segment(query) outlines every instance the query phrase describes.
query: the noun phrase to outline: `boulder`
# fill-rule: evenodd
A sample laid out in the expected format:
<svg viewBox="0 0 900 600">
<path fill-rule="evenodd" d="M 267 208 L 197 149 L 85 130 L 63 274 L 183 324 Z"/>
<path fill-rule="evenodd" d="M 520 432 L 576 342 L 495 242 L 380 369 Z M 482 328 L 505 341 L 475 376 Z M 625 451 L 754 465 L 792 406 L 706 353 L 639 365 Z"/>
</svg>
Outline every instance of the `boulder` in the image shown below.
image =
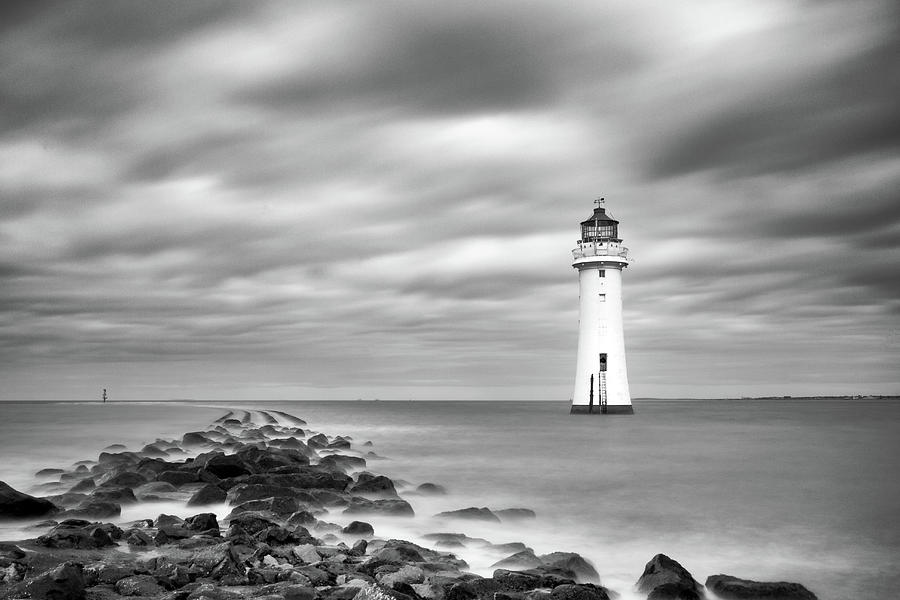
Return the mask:
<svg viewBox="0 0 900 600">
<path fill-rule="evenodd" d="M 51 502 L 42 498 L 38 498 L 25 494 L 14 489 L 0 480 L 0 519 L 33 518 L 52 514 L 58 511 L 57 507 Z"/>
<path fill-rule="evenodd" d="M 218 533 L 219 529 L 219 525 L 215 513 L 199 513 L 201 514 L 194 515 L 185 519 L 185 524 L 188 529 L 195 531 L 214 531 Z"/>
<path fill-rule="evenodd" d="M 351 469 L 364 468 L 366 465 L 366 460 L 361 457 L 338 454 L 332 454 L 324 457 L 319 461 L 318 466 L 322 468 L 330 470 L 345 471 Z"/>
<path fill-rule="evenodd" d="M 693 578 L 691 574 L 681 565 L 676 561 L 663 554 L 656 554 L 646 565 L 643 573 L 636 583 L 636 588 L 639 592 L 647 594 L 663 584 L 675 584 L 679 587 L 691 589 L 702 598 L 704 594 L 703 586 Z M 667 588 L 671 592 L 673 588 Z"/>
<path fill-rule="evenodd" d="M 357 497 L 352 497 L 348 506 L 344 511 L 344 514 L 354 514 L 373 513 L 397 516 L 414 516 L 414 512 L 409 503 L 401 499 L 379 499 L 373 500 Z"/>
<path fill-rule="evenodd" d="M 258 511 L 267 512 L 282 518 L 288 518 L 300 510 L 300 504 L 294 497 L 272 497 L 258 500 L 252 500 L 239 504 L 232 509 L 231 515 L 236 515 L 242 512 L 253 511 Z"/>
<path fill-rule="evenodd" d="M 706 588 L 723 600 L 743 600 L 748 599 L 771 600 L 817 600 L 816 596 L 801 584 L 785 582 L 758 582 L 721 574 L 708 577 L 706 581 Z"/>
<path fill-rule="evenodd" d="M 118 503 L 94 498 L 89 498 L 67 511 L 68 514 L 85 517 L 102 518 L 118 517 L 121 513 L 121 507 Z"/>
<path fill-rule="evenodd" d="M 188 432 L 183 435 L 181 442 L 182 446 L 196 446 L 207 445 L 211 443 L 211 441 L 204 433 L 198 432 Z"/>
<path fill-rule="evenodd" d="M 67 519 L 58 524 L 46 534 L 39 537 L 34 541 L 39 545 L 52 548 L 67 548 L 90 549 L 101 548 L 116 545 L 106 526 L 79 519 Z"/>
<path fill-rule="evenodd" d="M 218 486 L 211 484 L 206 484 L 194 493 L 194 495 L 186 502 L 190 506 L 198 506 L 221 503 L 226 501 L 226 492 Z"/>
<path fill-rule="evenodd" d="M 542 567 L 554 568 L 572 572 L 575 574 L 577 582 L 599 582 L 599 574 L 592 564 L 577 553 L 561 552 L 554 552 L 552 553 L 539 556 L 543 564 Z"/>
<path fill-rule="evenodd" d="M 648 600 L 703 600 L 706 596 L 701 592 L 699 592 L 692 588 L 679 583 L 665 583 L 653 588 L 647 597 Z"/>
<path fill-rule="evenodd" d="M 589 584 L 565 584 L 554 587 L 550 595 L 551 600 L 610 600 L 609 591 L 602 587 Z"/>
<path fill-rule="evenodd" d="M 155 576 L 145 574 L 126 577 L 116 582 L 115 588 L 118 593 L 123 596 L 154 596 L 163 593 L 164 589 L 157 582 Z"/>
<path fill-rule="evenodd" d="M 313 564 L 319 562 L 322 558 L 318 553 L 314 545 L 310 544 L 300 544 L 291 549 L 294 557 L 306 564 Z"/>
<path fill-rule="evenodd" d="M 515 553 L 491 565 L 491 568 L 498 569 L 508 569 L 515 570 L 528 569 L 536 567 L 544 563 L 529 548 Z"/>
<path fill-rule="evenodd" d="M 26 590 L 33 600 L 84 600 L 86 596 L 83 569 L 81 565 L 73 562 L 66 562 L 34 578 L 26 584 Z"/>
<path fill-rule="evenodd" d="M 349 493 L 353 494 L 386 497 L 397 497 L 397 493 L 393 481 L 387 477 L 383 476 L 377 476 L 370 473 L 363 472 L 358 475 L 357 482 L 349 489 Z"/>
<path fill-rule="evenodd" d="M 63 469 L 55 468 L 46 468 L 42 469 L 35 473 L 35 477 L 57 477 L 65 472 Z"/>
<path fill-rule="evenodd" d="M 495 522 L 499 523 L 500 519 L 489 509 L 485 507 L 480 508 L 472 507 L 450 511 L 445 511 L 437 514 L 436 517 L 453 518 L 460 519 Z"/>
<path fill-rule="evenodd" d="M 227 500 L 230 505 L 238 505 L 253 500 L 278 497 L 293 498 L 297 495 L 294 489 L 284 486 L 264 484 L 239 484 L 232 488 L 227 493 Z"/>
<path fill-rule="evenodd" d="M 433 483 L 427 482 L 418 486 L 415 491 L 420 494 L 425 495 L 444 495 L 448 492 L 446 490 L 443 486 Z"/>
<path fill-rule="evenodd" d="M 73 493 L 85 492 L 89 492 L 93 490 L 96 486 L 94 479 L 90 477 L 81 480 L 70 489 L 69 491 Z"/>
<path fill-rule="evenodd" d="M 231 537 L 241 532 L 251 535 L 253 535 L 272 527 L 277 526 L 277 524 L 266 517 L 264 514 L 256 512 L 245 512 L 229 518 L 229 530 L 228 535 Z"/>
<path fill-rule="evenodd" d="M 132 488 L 143 484 L 147 482 L 147 477 L 142 474 L 135 471 L 127 470 L 122 471 L 113 471 L 101 476 L 96 480 L 97 486 L 108 487 L 127 487 Z"/>
<path fill-rule="evenodd" d="M 219 455 L 211 458 L 206 462 L 205 469 L 220 478 L 235 477 L 242 475 L 249 475 L 252 471 L 244 461 L 239 457 L 235 455 Z"/>
<path fill-rule="evenodd" d="M 137 500 L 132 489 L 128 487 L 98 487 L 91 493 L 91 497 L 96 500 L 109 501 L 124 504 L 136 503 Z"/>
<path fill-rule="evenodd" d="M 171 484 L 173 486 L 178 487 L 186 484 L 198 482 L 200 480 L 196 471 L 172 470 L 168 470 L 159 473 L 155 479 L 159 482 L 163 482 Z"/>
<path fill-rule="evenodd" d="M 300 472 L 283 474 L 259 474 L 248 477 L 245 483 L 252 484 L 265 484 L 303 489 L 324 489 L 342 492 L 354 481 L 351 477 L 343 473 L 324 470 L 314 467 L 302 467 Z"/>
<path fill-rule="evenodd" d="M 374 535 L 374 529 L 372 525 L 366 522 L 358 521 L 353 521 L 341 530 L 343 534 L 358 536 L 369 536 Z"/>
</svg>

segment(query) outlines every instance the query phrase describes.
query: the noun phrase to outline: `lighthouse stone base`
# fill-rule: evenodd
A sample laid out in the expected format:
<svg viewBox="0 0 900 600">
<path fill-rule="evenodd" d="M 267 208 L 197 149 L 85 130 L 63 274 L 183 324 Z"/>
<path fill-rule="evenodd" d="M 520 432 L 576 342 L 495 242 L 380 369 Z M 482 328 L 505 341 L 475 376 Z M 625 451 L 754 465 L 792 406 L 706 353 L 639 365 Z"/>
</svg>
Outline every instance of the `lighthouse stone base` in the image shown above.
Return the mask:
<svg viewBox="0 0 900 600">
<path fill-rule="evenodd" d="M 570 414 L 590 414 L 623 415 L 634 415 L 633 405 L 611 405 L 599 406 L 573 405 L 570 410 Z"/>
</svg>

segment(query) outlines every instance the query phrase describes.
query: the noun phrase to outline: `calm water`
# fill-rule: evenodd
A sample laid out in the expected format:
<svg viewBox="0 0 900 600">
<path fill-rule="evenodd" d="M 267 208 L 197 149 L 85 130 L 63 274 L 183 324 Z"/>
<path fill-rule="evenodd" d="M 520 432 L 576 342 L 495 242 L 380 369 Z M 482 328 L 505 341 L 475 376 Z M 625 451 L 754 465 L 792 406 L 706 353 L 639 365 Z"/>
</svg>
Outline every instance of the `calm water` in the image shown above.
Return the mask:
<svg viewBox="0 0 900 600">
<path fill-rule="evenodd" d="M 446 486 L 451 494 L 437 498 L 407 497 L 417 512 L 416 519 L 371 519 L 379 534 L 418 540 L 428 532 L 457 531 L 499 543 L 522 540 L 539 552 L 568 549 L 585 555 L 597 566 L 604 583 L 631 599 L 629 589 L 653 554 L 662 551 L 682 563 L 701 583 L 710 574 L 725 573 L 760 580 L 787 580 L 803 582 L 824 600 L 895 598 L 900 579 L 896 563 L 900 553 L 900 468 L 900 402 L 811 400 L 743 401 L 648 401 L 637 403 L 635 417 L 570 417 L 565 403 L 387 402 L 260 403 L 251 408 L 284 410 L 308 420 L 310 428 L 330 434 L 350 434 L 357 442 L 374 441 L 374 450 L 388 460 L 370 462 L 370 469 L 416 485 L 429 480 Z M 0 478 L 23 489 L 35 483 L 32 476 L 37 469 L 94 457 L 106 445 L 120 441 L 134 450 L 158 437 L 179 437 L 184 431 L 203 428 L 224 411 L 207 404 L 54 404 L 0 404 Z M 536 510 L 539 519 L 518 524 L 487 525 L 438 520 L 431 514 L 467 506 L 526 507 Z M 459 551 L 476 572 L 489 573 L 491 563 L 503 556 L 475 548 Z M 327 517 L 338 524 L 348 520 L 338 513 Z M 246 405 L 220 404 L 228 410 Z M 148 516 L 131 512 L 122 517 Z"/>
</svg>

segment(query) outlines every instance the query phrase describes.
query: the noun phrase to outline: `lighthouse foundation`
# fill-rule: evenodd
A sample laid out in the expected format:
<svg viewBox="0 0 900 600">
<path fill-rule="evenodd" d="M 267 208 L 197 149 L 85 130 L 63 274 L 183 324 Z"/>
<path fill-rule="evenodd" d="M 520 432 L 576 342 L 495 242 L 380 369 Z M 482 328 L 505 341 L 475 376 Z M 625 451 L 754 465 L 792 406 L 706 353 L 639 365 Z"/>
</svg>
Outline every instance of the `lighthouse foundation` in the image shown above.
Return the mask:
<svg viewBox="0 0 900 600">
<path fill-rule="evenodd" d="M 609 415 L 634 415 L 633 405 L 612 405 L 596 406 L 574 405 L 570 409 L 570 414 L 586 414 Z"/>
</svg>

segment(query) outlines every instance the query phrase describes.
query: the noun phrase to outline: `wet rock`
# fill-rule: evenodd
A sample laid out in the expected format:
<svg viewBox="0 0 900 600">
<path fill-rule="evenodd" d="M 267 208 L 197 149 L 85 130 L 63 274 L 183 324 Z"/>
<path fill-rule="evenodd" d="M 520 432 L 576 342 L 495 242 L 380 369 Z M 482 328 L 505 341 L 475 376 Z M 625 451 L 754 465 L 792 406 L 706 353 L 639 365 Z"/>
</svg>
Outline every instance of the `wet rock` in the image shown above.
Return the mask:
<svg viewBox="0 0 900 600">
<path fill-rule="evenodd" d="M 245 462 L 240 458 L 234 455 L 220 455 L 212 458 L 206 462 L 205 469 L 220 478 L 234 477 L 251 474 L 251 470 Z"/>
<path fill-rule="evenodd" d="M 653 588 L 647 597 L 648 600 L 702 600 L 706 596 L 692 588 L 679 583 L 665 583 Z"/>
<path fill-rule="evenodd" d="M 76 506 L 90 498 L 87 494 L 72 492 L 44 497 L 44 499 L 53 503 L 58 507 L 69 507 Z"/>
<path fill-rule="evenodd" d="M 208 445 L 212 442 L 207 436 L 200 432 L 188 432 L 183 435 L 181 442 L 182 445 L 187 447 Z"/>
<path fill-rule="evenodd" d="M 139 453 L 147 457 L 165 458 L 168 457 L 168 453 L 155 444 L 148 444 L 143 447 Z"/>
<path fill-rule="evenodd" d="M 113 486 L 115 487 L 98 487 L 91 493 L 91 497 L 96 500 L 115 502 L 121 504 L 127 504 L 136 503 L 137 500 L 132 489 L 128 487 Z"/>
<path fill-rule="evenodd" d="M 500 552 L 515 553 L 522 552 L 531 549 L 521 542 L 509 542 L 511 543 L 495 544 L 489 544 L 489 548 L 494 551 Z"/>
<path fill-rule="evenodd" d="M 308 446 L 315 448 L 322 448 L 326 447 L 329 443 L 327 437 L 323 434 L 319 433 L 308 438 L 307 441 Z"/>
<path fill-rule="evenodd" d="M 25 586 L 32 600 L 82 600 L 86 599 L 84 576 L 82 566 L 72 562 L 66 562 L 34 578 Z"/>
<path fill-rule="evenodd" d="M 310 512 L 306 510 L 300 510 L 292 514 L 291 514 L 286 523 L 289 526 L 307 526 L 314 525 L 318 519 Z"/>
<path fill-rule="evenodd" d="M 26 553 L 20 548 L 14 544 L 8 543 L 0 542 L 0 567 L 7 567 L 11 562 L 19 560 L 25 557 Z"/>
<path fill-rule="evenodd" d="M 105 451 L 107 452 L 101 452 L 98 457 L 98 464 L 101 466 L 137 464 L 142 457 L 136 453 L 124 451 L 114 452 Z"/>
<path fill-rule="evenodd" d="M 496 511 L 493 513 L 502 521 L 511 521 L 528 519 L 532 519 L 537 516 L 533 510 L 525 508 L 509 508 Z"/>
<path fill-rule="evenodd" d="M 663 554 L 656 554 L 646 565 L 643 573 L 636 583 L 636 589 L 640 592 L 647 594 L 663 584 L 676 584 L 681 587 L 689 588 L 702 597 L 704 593 L 703 586 L 693 578 L 691 574 L 681 565 L 676 561 Z"/>
<path fill-rule="evenodd" d="M 527 549 L 515 553 L 491 565 L 491 568 L 498 569 L 503 569 L 518 570 L 534 568 L 543 564 L 542 560 L 536 556 L 532 550 Z"/>
<path fill-rule="evenodd" d="M 115 588 L 118 593 L 123 596 L 154 596 L 162 593 L 164 590 L 157 582 L 155 577 L 151 575 L 143 574 L 141 575 L 133 575 L 122 579 L 115 583 Z"/>
<path fill-rule="evenodd" d="M 296 496 L 296 491 L 292 488 L 284 486 L 265 484 L 245 484 L 236 485 L 227 492 L 227 502 L 232 505 L 239 505 L 249 501 L 276 497 L 293 498 Z"/>
<path fill-rule="evenodd" d="M 436 517 L 452 518 L 459 519 L 483 521 L 495 522 L 499 523 L 500 519 L 487 507 L 477 508 L 473 506 L 468 508 L 450 511 L 445 511 L 437 514 Z"/>
<path fill-rule="evenodd" d="M 332 490 L 342 492 L 353 481 L 351 477 L 343 473 L 323 470 L 316 467 L 302 467 L 301 471 L 297 473 L 281 474 L 261 474 L 251 475 L 245 482 L 249 484 L 265 484 L 303 489 L 317 489 Z"/>
<path fill-rule="evenodd" d="M 291 549 L 294 557 L 306 564 L 313 564 L 320 561 L 321 557 L 316 550 L 315 546 L 311 544 L 300 544 Z"/>
<path fill-rule="evenodd" d="M 282 518 L 288 518 L 300 510 L 300 504 L 294 497 L 272 497 L 258 500 L 252 500 L 239 504 L 232 509 L 231 515 L 236 515 L 242 512 L 253 511 L 267 512 Z"/>
<path fill-rule="evenodd" d="M 366 465 L 366 460 L 360 457 L 338 454 L 332 454 L 324 457 L 319 461 L 318 466 L 325 469 L 332 470 L 345 471 L 351 469 L 364 468 Z"/>
<path fill-rule="evenodd" d="M 121 579 L 134 575 L 134 570 L 132 567 L 119 564 L 113 564 L 105 562 L 99 562 L 86 565 L 83 570 L 86 585 L 89 587 L 99 584 L 114 584 Z"/>
<path fill-rule="evenodd" d="M 414 512 L 409 503 L 401 499 L 379 499 L 373 500 L 357 497 L 351 498 L 349 506 L 344 510 L 344 514 L 358 514 L 373 513 L 396 516 L 414 516 Z"/>
<path fill-rule="evenodd" d="M 268 529 L 277 525 L 277 524 L 262 514 L 257 512 L 246 512 L 237 515 L 229 519 L 229 529 L 228 536 L 231 537 L 241 532 L 252 535 Z"/>
<path fill-rule="evenodd" d="M 760 582 L 742 579 L 727 575 L 714 575 L 707 578 L 705 587 L 724 600 L 742 600 L 749 599 L 772 600 L 817 600 L 816 596 L 801 584 L 785 582 Z"/>
<path fill-rule="evenodd" d="M 221 503 L 226 501 L 226 492 L 218 486 L 211 484 L 206 484 L 194 493 L 187 503 L 190 506 L 197 506 Z"/>
<path fill-rule="evenodd" d="M 63 469 L 55 468 L 46 468 L 42 469 L 35 473 L 35 476 L 44 478 L 49 477 L 57 477 L 65 472 Z"/>
<path fill-rule="evenodd" d="M 135 471 L 126 470 L 124 471 L 113 471 L 99 477 L 96 481 L 97 485 L 103 487 L 128 487 L 130 488 L 141 485 L 147 482 L 147 477 L 142 474 Z"/>
<path fill-rule="evenodd" d="M 392 540 L 382 548 L 372 553 L 370 560 L 374 561 L 399 563 L 420 562 L 425 562 L 426 560 L 423 555 L 427 550 L 409 542 L 397 540 Z"/>
<path fill-rule="evenodd" d="M 589 584 L 565 584 L 554 587 L 550 596 L 552 600 L 610 600 L 609 592 L 605 588 Z"/>
<path fill-rule="evenodd" d="M 39 517 L 55 513 L 59 510 L 53 503 L 42 498 L 38 498 L 25 494 L 14 489 L 0 480 L 0 519 L 10 519 Z"/>
<path fill-rule="evenodd" d="M 577 553 L 563 552 L 554 552 L 552 553 L 539 556 L 543 564 L 542 567 L 556 568 L 573 572 L 576 576 L 576 582 L 599 582 L 599 574 L 592 564 Z"/>
<path fill-rule="evenodd" d="M 109 547 L 116 544 L 109 531 L 115 531 L 115 527 L 78 519 L 68 519 L 61 522 L 48 533 L 39 537 L 34 541 L 39 545 L 52 548 L 85 548 L 89 549 Z M 122 531 L 118 529 L 118 535 L 121 536 Z"/>
<path fill-rule="evenodd" d="M 199 513 L 201 514 L 194 515 L 185 519 L 185 524 L 187 528 L 193 531 L 219 531 L 219 525 L 215 513 Z"/>
<path fill-rule="evenodd" d="M 176 487 L 178 487 L 183 485 L 200 481 L 197 471 L 173 470 L 168 470 L 157 474 L 156 481 L 168 483 Z"/>
<path fill-rule="evenodd" d="M 415 491 L 420 494 L 425 495 L 444 495 L 448 492 L 446 490 L 443 486 L 433 483 L 427 482 L 418 486 Z"/>
<path fill-rule="evenodd" d="M 97 486 L 93 478 L 89 477 L 81 480 L 72 487 L 69 491 L 73 493 L 86 492 L 90 492 Z"/>
<path fill-rule="evenodd" d="M 125 533 L 125 541 L 129 546 L 140 547 L 144 547 L 152 545 L 154 542 L 153 538 L 146 532 L 136 528 L 132 528 Z"/>
<path fill-rule="evenodd" d="M 116 517 L 121 514 L 121 507 L 118 503 L 94 498 L 90 498 L 67 511 L 68 515 L 97 518 L 107 518 Z"/>
<path fill-rule="evenodd" d="M 398 495 L 392 480 L 384 476 L 377 476 L 370 473 L 363 472 L 358 475 L 357 481 L 349 490 L 350 494 L 366 495 L 384 497 L 384 496 L 395 497 Z"/>
<path fill-rule="evenodd" d="M 342 529 L 342 533 L 357 536 L 369 536 L 374 535 L 374 529 L 370 523 L 359 521 L 353 521 Z"/>
</svg>

